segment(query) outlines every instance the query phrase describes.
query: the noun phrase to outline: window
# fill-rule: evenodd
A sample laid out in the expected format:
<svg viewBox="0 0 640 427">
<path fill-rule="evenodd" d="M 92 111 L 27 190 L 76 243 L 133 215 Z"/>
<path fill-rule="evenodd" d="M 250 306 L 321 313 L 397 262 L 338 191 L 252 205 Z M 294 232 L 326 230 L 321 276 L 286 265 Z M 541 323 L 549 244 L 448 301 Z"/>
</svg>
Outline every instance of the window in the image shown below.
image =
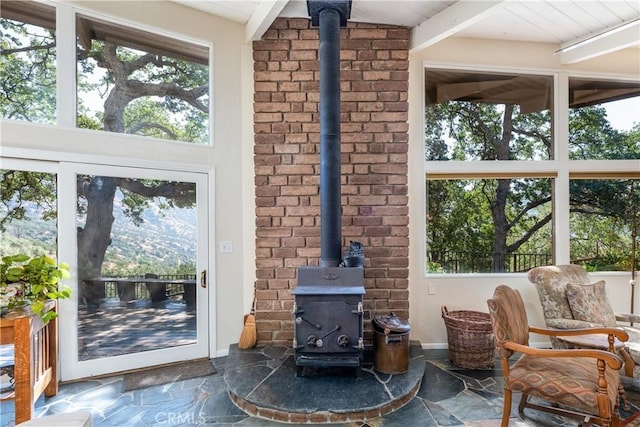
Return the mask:
<svg viewBox="0 0 640 427">
<path fill-rule="evenodd" d="M 558 77 L 568 79 L 569 93 L 556 95 L 568 98 L 569 114 L 561 120 L 553 109 L 553 76 L 544 76 L 451 70 L 428 68 L 425 73 L 426 106 L 425 110 L 426 256 L 425 268 L 428 273 L 524 272 L 537 265 L 556 263 L 556 238 L 570 241 L 570 253 L 561 256 L 594 271 L 629 270 L 637 257 L 638 209 L 640 202 L 640 171 L 636 161 L 640 156 L 640 82 Z M 568 123 L 568 141 L 555 141 L 552 123 Z M 558 210 L 569 217 L 570 230 L 554 227 Z M 569 187 L 567 200 L 556 199 L 556 189 Z M 559 172 L 569 167 L 569 179 Z"/>
<path fill-rule="evenodd" d="M 428 70 L 426 74 L 426 150 L 427 160 L 452 160 L 467 161 L 490 160 L 535 160 L 552 158 L 551 140 L 552 77 L 489 73 L 480 74 L 468 72 L 444 70 Z"/>
<path fill-rule="evenodd" d="M 76 15 L 77 67 L 76 79 L 77 91 L 77 111 L 68 111 L 64 105 L 72 105 L 67 91 L 56 86 L 56 8 L 34 1 L 3 1 L 1 10 L 2 37 L 2 52 L 0 56 L 0 118 L 33 122 L 55 124 L 58 101 L 69 124 L 76 115 L 76 126 L 81 128 L 133 134 L 141 136 L 200 144 L 208 144 L 210 140 L 209 91 L 209 47 L 195 43 L 176 39 L 156 33 L 81 15 Z M 63 69 L 72 64 L 62 64 Z"/>
<path fill-rule="evenodd" d="M 78 62 L 77 80 L 78 93 L 77 122 L 79 127 L 140 135 L 157 138 L 203 144 L 209 143 L 209 49 L 202 46 L 96 19 L 78 16 L 77 20 Z"/>
<path fill-rule="evenodd" d="M 0 10 L 0 22 L 2 26 L 0 65 L 0 83 L 1 87 L 0 106 L 0 118 L 41 123 L 56 123 L 56 69 L 55 8 L 35 2 L 13 1 L 3 1 Z"/>
<path fill-rule="evenodd" d="M 591 271 L 630 271 L 632 263 L 638 258 L 637 240 L 640 229 L 640 180 L 636 179 L 571 179 L 570 184 L 570 250 L 572 262 L 581 264 Z"/>
<path fill-rule="evenodd" d="M 639 173 L 637 165 L 635 170 L 627 173 L 614 169 L 607 173 L 572 173 L 570 184 L 570 252 L 572 262 L 581 263 L 591 271 L 629 271 L 633 262 L 638 258 L 637 239 L 639 229 L 640 189 Z M 636 82 L 622 82 L 599 79 L 569 78 L 569 155 L 571 160 L 640 160 L 640 84 Z"/>
<path fill-rule="evenodd" d="M 640 159 L 640 83 L 634 82 L 621 82 L 591 79 L 583 79 L 569 78 L 569 130 L 570 138 L 569 142 L 570 158 L 575 160 Z"/>
<path fill-rule="evenodd" d="M 443 273 L 516 272 L 528 270 L 531 266 L 548 264 L 551 260 L 551 180 L 547 178 L 471 179 L 432 179 L 427 180 L 428 215 L 427 220 L 427 246 L 428 272 Z"/>
</svg>

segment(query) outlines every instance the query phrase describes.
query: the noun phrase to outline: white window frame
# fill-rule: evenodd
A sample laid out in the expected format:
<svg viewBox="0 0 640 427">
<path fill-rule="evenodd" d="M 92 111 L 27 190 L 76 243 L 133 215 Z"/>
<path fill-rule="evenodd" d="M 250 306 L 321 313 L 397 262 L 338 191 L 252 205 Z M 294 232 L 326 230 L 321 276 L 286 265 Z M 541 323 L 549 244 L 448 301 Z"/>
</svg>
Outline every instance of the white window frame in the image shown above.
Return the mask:
<svg viewBox="0 0 640 427">
<path fill-rule="evenodd" d="M 56 95 L 57 101 L 56 122 L 55 126 L 75 129 L 77 113 L 77 86 L 76 71 L 77 67 L 76 54 L 76 15 L 80 14 L 84 16 L 110 22 L 114 24 L 133 28 L 166 37 L 206 47 L 209 52 L 208 66 L 209 72 L 209 107 L 208 130 L 209 136 L 207 144 L 198 144 L 182 141 L 170 141 L 179 144 L 203 145 L 214 147 L 214 94 L 213 90 L 214 86 L 213 72 L 214 66 L 214 47 L 212 42 L 174 33 L 158 28 L 136 22 L 101 14 L 78 6 L 59 1 L 48 2 L 42 2 L 56 7 Z M 162 141 L 166 140 L 147 137 L 143 137 L 150 140 Z"/>
<path fill-rule="evenodd" d="M 485 72 L 553 76 L 553 145 L 554 159 L 525 161 L 514 160 L 504 161 L 435 161 L 425 160 L 423 148 L 423 182 L 422 219 L 427 217 L 427 190 L 426 185 L 429 175 L 436 175 L 440 177 L 465 178 L 465 177 L 478 179 L 511 175 L 515 177 L 542 176 L 553 178 L 554 182 L 553 218 L 552 227 L 554 235 L 552 239 L 555 264 L 566 264 L 570 262 L 570 228 L 569 183 L 571 174 L 593 174 L 594 178 L 607 178 L 613 171 L 617 174 L 632 174 L 640 178 L 640 160 L 569 160 L 569 152 L 568 145 L 569 78 L 573 77 L 640 82 L 640 79 L 632 79 L 626 76 L 584 73 L 570 73 L 563 71 L 500 67 L 480 67 L 423 63 L 423 74 L 430 69 L 457 70 L 467 72 Z M 459 276 L 481 276 L 499 275 L 503 277 L 509 273 L 429 273 L 427 265 L 427 235 L 426 228 L 422 230 L 422 260 L 423 276 L 436 278 Z M 426 100 L 423 96 L 422 109 L 426 109 Z M 421 130 L 425 128 L 423 113 Z M 424 145 L 424 133 L 422 140 Z"/>
</svg>

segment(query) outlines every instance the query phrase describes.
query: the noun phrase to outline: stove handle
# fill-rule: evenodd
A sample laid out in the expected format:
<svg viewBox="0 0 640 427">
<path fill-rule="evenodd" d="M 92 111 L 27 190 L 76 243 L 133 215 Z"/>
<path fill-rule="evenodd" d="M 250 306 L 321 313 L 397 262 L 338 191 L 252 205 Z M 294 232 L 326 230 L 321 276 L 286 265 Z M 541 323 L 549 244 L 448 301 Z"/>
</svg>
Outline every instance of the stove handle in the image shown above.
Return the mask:
<svg viewBox="0 0 640 427">
<path fill-rule="evenodd" d="M 322 326 L 318 324 L 315 324 L 306 319 L 301 316 L 297 316 L 299 317 L 296 317 L 295 322 L 297 324 L 301 324 L 303 321 L 309 324 L 315 328 L 319 330 L 323 329 L 322 328 Z"/>
<path fill-rule="evenodd" d="M 324 336 L 320 337 L 321 340 L 325 338 L 334 332 L 335 332 L 341 329 L 340 325 L 336 325 L 334 328 L 327 332 Z"/>
</svg>

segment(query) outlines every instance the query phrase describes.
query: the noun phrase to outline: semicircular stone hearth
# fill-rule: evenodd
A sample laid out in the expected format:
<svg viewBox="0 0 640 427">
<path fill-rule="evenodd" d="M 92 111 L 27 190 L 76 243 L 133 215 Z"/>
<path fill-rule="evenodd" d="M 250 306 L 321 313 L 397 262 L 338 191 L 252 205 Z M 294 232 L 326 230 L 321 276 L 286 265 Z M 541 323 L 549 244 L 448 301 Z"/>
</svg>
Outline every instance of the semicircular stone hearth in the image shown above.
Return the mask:
<svg viewBox="0 0 640 427">
<path fill-rule="evenodd" d="M 230 346 L 225 366 L 224 378 L 228 388 L 230 398 L 236 406 L 251 416 L 280 422 L 301 424 L 308 423 L 323 424 L 353 422 L 363 422 L 383 416 L 400 408 L 409 402 L 418 392 L 425 369 L 425 363 L 422 349 L 419 341 L 410 341 L 409 366 L 406 373 L 395 375 L 380 373 L 374 369 L 373 352 L 365 351 L 363 361 L 359 370 L 344 367 L 324 368 L 306 368 L 301 376 L 297 376 L 293 349 L 282 347 L 260 347 L 244 350 L 238 349 L 236 344 Z"/>
</svg>

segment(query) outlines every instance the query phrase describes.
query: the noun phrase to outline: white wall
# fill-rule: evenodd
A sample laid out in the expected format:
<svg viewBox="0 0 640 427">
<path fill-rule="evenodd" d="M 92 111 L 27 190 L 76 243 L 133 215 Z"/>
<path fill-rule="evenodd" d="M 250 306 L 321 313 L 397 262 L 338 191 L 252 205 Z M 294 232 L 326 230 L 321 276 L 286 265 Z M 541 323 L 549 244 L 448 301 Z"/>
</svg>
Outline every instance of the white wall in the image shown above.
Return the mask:
<svg viewBox="0 0 640 427">
<path fill-rule="evenodd" d="M 213 48 L 213 146 L 208 147 L 162 141 L 152 141 L 134 136 L 5 121 L 0 122 L 2 155 L 55 160 L 86 160 L 105 163 L 124 163 L 134 166 L 171 165 L 180 169 L 215 173 L 211 218 L 214 228 L 210 230 L 210 253 L 215 274 L 211 281 L 215 295 L 215 318 L 210 321 L 214 327 L 212 356 L 225 354 L 230 344 L 237 342 L 242 329 L 243 313 L 248 310 L 255 276 L 254 263 L 245 261 L 254 259 L 254 247 L 245 244 L 253 241 L 251 233 L 253 219 L 244 216 L 244 212 L 253 213 L 253 169 L 252 162 L 253 142 L 252 125 L 245 122 L 251 119 L 253 85 L 250 80 L 252 65 L 250 46 L 244 43 L 244 29 L 242 25 L 169 2 L 154 1 L 98 2 L 66 2 L 91 14 L 100 13 L 145 28 L 161 29 L 166 33 L 210 44 Z M 233 254 L 220 254 L 217 250 L 219 241 L 232 241 Z M 249 81 L 244 70 L 249 70 Z"/>
<path fill-rule="evenodd" d="M 640 78 L 640 49 L 627 49 L 588 61 L 567 66 L 561 65 L 559 55 L 555 55 L 556 45 L 468 39 L 448 39 L 420 51 L 410 53 L 409 106 L 409 160 L 410 248 L 410 308 L 411 338 L 420 340 L 426 348 L 447 348 L 446 328 L 441 315 L 441 307 L 446 306 L 448 310 L 474 310 L 488 312 L 486 300 L 491 297 L 496 286 L 500 284 L 506 284 L 519 290 L 525 301 L 530 325 L 545 326 L 537 294 L 533 285 L 529 283 L 526 274 L 426 276 L 424 272 L 424 180 L 423 121 L 424 65 L 465 66 L 492 69 L 498 67 L 514 70 L 564 71 L 582 74 L 586 73 L 636 79 Z M 630 307 L 630 273 L 598 274 L 591 274 L 592 279 L 603 279 L 607 281 L 607 291 L 614 310 L 628 312 Z M 432 296 L 428 292 L 429 285 L 433 285 L 435 292 Z M 636 313 L 638 306 L 638 296 L 636 295 Z M 546 341 L 541 338 L 541 345 Z"/>
</svg>

